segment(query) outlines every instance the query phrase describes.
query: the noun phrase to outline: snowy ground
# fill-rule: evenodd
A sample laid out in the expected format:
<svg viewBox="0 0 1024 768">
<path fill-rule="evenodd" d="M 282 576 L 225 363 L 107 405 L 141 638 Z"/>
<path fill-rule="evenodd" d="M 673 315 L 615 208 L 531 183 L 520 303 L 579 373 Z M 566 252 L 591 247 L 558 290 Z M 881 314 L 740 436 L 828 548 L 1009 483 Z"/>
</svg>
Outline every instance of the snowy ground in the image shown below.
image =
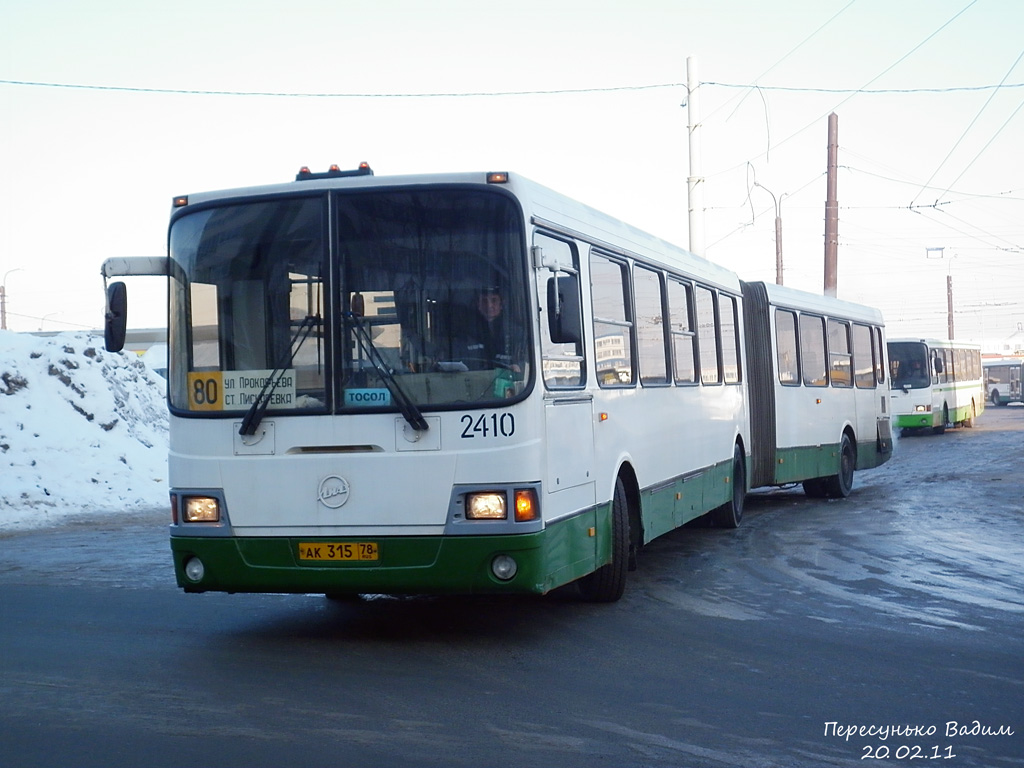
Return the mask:
<svg viewBox="0 0 1024 768">
<path fill-rule="evenodd" d="M 48 526 L 79 515 L 105 515 L 167 506 L 167 465 L 168 425 L 164 380 L 133 353 L 110 353 L 104 350 L 102 338 L 86 333 L 67 333 L 45 337 L 0 330 L 0 531 Z"/>
</svg>

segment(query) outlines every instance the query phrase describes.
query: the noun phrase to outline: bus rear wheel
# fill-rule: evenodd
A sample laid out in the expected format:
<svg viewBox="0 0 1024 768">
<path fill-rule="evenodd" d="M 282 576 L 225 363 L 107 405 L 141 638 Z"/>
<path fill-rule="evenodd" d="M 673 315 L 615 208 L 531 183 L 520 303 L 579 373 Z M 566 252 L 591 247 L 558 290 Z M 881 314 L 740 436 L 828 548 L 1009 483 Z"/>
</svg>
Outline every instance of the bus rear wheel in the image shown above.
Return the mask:
<svg viewBox="0 0 1024 768">
<path fill-rule="evenodd" d="M 731 480 L 732 492 L 730 501 L 712 511 L 710 516 L 713 526 L 721 528 L 738 528 L 742 520 L 746 491 L 746 466 L 742 450 L 739 445 L 735 445 Z"/>
<path fill-rule="evenodd" d="M 976 414 L 976 407 L 974 401 L 972 400 L 970 408 L 970 412 L 968 416 L 963 420 L 962 425 L 966 428 L 972 428 L 975 426 Z"/>
<path fill-rule="evenodd" d="M 619 600 L 623 594 L 630 551 L 629 515 L 628 500 L 623 481 L 619 477 L 616 481 L 612 502 L 611 521 L 612 532 L 611 551 L 611 561 L 578 581 L 580 594 L 586 601 L 607 603 Z"/>
<path fill-rule="evenodd" d="M 844 498 L 849 496 L 852 491 L 856 464 L 856 452 L 853 442 L 848 434 L 844 433 L 840 445 L 840 457 L 839 469 L 836 475 L 831 476 L 825 479 L 824 487 L 828 498 Z"/>
<path fill-rule="evenodd" d="M 838 470 L 835 475 L 810 479 L 803 481 L 803 487 L 806 495 L 813 498 L 846 498 L 852 492 L 856 462 L 856 450 L 853 442 L 849 435 L 844 432 L 840 445 Z"/>
</svg>

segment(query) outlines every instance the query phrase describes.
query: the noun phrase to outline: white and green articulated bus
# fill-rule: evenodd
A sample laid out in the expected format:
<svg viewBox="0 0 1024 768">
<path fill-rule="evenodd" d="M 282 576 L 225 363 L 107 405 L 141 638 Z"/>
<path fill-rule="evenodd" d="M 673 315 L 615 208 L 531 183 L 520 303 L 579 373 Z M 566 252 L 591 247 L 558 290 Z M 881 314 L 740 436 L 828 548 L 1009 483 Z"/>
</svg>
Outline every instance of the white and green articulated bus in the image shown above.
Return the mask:
<svg viewBox="0 0 1024 768">
<path fill-rule="evenodd" d="M 753 451 L 752 487 L 802 482 L 806 494 L 817 497 L 846 497 L 852 490 L 854 470 L 876 467 L 889 459 L 893 449 L 889 395 L 886 379 L 884 321 L 880 312 L 870 307 L 766 283 L 744 284 Z"/>
<path fill-rule="evenodd" d="M 355 171 L 300 172 L 294 182 L 175 198 L 165 258 L 107 260 L 103 276 L 157 274 L 168 276 L 171 543 L 177 582 L 186 591 L 353 594 L 543 593 L 576 580 L 588 600 L 616 601 L 643 544 L 702 515 L 730 528 L 740 523 L 753 449 L 744 348 L 770 342 L 745 340 L 743 286 L 735 274 L 518 176 L 500 172 L 378 177 L 365 164 Z M 107 346 L 114 351 L 123 344 L 127 303 L 124 282 L 108 284 Z M 779 423 L 816 417 L 827 409 L 797 399 L 780 403 Z M 829 460 L 796 460 L 818 478 L 845 474 L 838 455 Z M 826 441 L 841 447 L 842 432 Z"/>
<path fill-rule="evenodd" d="M 939 435 L 949 426 L 973 427 L 975 420 L 985 409 L 986 392 L 979 345 L 947 340 L 911 338 L 889 340 L 888 349 L 891 372 L 890 378 L 895 425 L 902 429 L 929 429 Z"/>
</svg>

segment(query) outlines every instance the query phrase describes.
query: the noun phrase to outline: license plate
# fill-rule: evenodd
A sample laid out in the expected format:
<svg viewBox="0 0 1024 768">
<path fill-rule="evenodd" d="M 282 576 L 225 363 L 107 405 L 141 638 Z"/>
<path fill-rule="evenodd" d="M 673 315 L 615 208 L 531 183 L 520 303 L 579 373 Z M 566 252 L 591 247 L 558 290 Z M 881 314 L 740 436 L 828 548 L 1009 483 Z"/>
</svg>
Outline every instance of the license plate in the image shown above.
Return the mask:
<svg viewBox="0 0 1024 768">
<path fill-rule="evenodd" d="M 377 542 L 337 542 L 333 543 L 315 542 L 299 542 L 298 547 L 299 559 L 306 561 L 376 561 L 379 557 L 379 548 Z"/>
</svg>

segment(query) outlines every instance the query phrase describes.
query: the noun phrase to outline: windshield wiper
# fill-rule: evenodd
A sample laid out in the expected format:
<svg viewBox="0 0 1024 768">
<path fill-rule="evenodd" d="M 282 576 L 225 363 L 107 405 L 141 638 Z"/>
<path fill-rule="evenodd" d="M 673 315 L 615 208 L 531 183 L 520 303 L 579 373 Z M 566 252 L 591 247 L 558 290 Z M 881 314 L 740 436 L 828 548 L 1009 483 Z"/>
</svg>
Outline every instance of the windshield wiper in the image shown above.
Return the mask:
<svg viewBox="0 0 1024 768">
<path fill-rule="evenodd" d="M 319 317 L 308 315 L 301 322 L 290 340 L 288 348 L 271 373 L 244 418 L 239 429 L 239 435 L 253 435 L 261 422 L 269 405 L 273 393 L 277 388 L 279 376 L 285 369 L 290 367 L 295 355 L 308 337 L 311 331 L 319 322 Z"/>
<path fill-rule="evenodd" d="M 377 348 L 374 344 L 369 331 L 362 323 L 359 315 L 348 311 L 344 317 L 351 322 L 360 346 L 395 400 L 403 417 L 416 431 L 427 431 L 429 426 L 419 408 L 408 396 L 395 379 L 393 370 L 389 367 Z"/>
</svg>

